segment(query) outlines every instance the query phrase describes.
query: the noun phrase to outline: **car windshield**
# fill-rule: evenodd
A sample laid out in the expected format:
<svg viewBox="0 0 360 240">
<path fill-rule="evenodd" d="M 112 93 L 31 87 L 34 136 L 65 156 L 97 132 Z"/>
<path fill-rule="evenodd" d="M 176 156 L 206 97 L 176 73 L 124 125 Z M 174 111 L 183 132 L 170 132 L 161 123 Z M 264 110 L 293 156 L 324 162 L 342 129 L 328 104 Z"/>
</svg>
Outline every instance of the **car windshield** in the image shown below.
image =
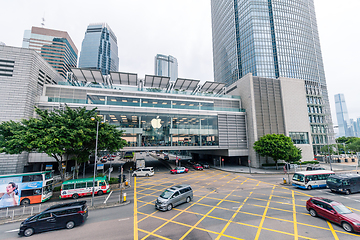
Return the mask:
<svg viewBox="0 0 360 240">
<path fill-rule="evenodd" d="M 341 180 L 333 177 L 329 177 L 327 180 L 327 182 L 338 184 L 342 183 L 341 182 Z"/>
<path fill-rule="evenodd" d="M 295 173 L 292 179 L 296 181 L 304 182 L 304 175 L 302 174 Z"/>
<path fill-rule="evenodd" d="M 172 196 L 173 192 L 168 190 L 166 190 L 159 196 L 162 198 L 167 199 Z"/>
<path fill-rule="evenodd" d="M 336 211 L 337 212 L 340 214 L 348 214 L 353 212 L 350 210 L 345 206 L 341 204 L 337 205 L 333 205 L 333 207 Z"/>
</svg>

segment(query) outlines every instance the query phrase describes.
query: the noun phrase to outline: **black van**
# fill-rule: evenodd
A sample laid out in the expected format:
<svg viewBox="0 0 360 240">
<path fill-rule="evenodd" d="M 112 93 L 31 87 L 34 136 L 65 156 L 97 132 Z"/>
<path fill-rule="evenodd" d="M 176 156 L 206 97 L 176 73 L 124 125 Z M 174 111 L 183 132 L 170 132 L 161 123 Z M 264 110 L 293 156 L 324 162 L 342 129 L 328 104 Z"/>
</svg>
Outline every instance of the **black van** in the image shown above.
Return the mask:
<svg viewBox="0 0 360 240">
<path fill-rule="evenodd" d="M 333 192 L 342 192 L 346 194 L 360 192 L 360 175 L 358 174 L 342 174 L 340 175 L 330 175 L 328 179 L 327 180 L 327 187 Z"/>
<path fill-rule="evenodd" d="M 88 215 L 88 211 L 86 201 L 79 201 L 77 202 L 73 202 L 62 204 L 58 204 L 50 207 L 44 211 L 40 213 L 28 218 L 21 223 L 19 232 L 18 233 L 19 235 L 28 237 L 35 233 L 57 229 L 64 228 L 70 229 L 74 227 L 82 224 L 86 219 Z"/>
</svg>

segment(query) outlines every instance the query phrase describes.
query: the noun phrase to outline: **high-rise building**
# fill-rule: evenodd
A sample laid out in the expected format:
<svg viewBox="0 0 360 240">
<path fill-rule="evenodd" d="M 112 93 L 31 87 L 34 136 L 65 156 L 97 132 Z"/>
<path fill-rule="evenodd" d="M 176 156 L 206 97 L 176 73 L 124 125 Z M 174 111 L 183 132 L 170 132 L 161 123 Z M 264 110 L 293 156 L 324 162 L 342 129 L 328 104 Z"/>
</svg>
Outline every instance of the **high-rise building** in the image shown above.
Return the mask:
<svg viewBox="0 0 360 240">
<path fill-rule="evenodd" d="M 108 75 L 112 71 L 118 71 L 119 67 L 118 49 L 117 42 L 117 38 L 107 23 L 97 23 L 95 24 L 90 24 L 87 28 L 84 39 L 82 45 L 79 61 L 79 67 L 82 68 L 96 69 L 100 69 L 103 75 Z"/>
<path fill-rule="evenodd" d="M 160 54 L 157 54 L 155 57 L 155 75 L 159 76 L 163 76 L 170 77 L 170 81 L 175 81 L 178 77 L 178 66 L 177 59 L 174 57 L 170 55 L 168 56 Z"/>
<path fill-rule="evenodd" d="M 214 80 L 229 85 L 251 72 L 253 76 L 271 78 L 291 78 L 305 80 L 305 85 L 308 104 L 309 118 L 312 131 L 312 143 L 314 147 L 314 154 L 318 153 L 323 145 L 334 140 L 332 134 L 333 130 L 326 83 L 318 33 L 313 0 L 281 1 L 235 0 L 211 0 L 214 73 Z"/>
<path fill-rule="evenodd" d="M 60 75 L 66 78 L 66 73 L 70 72 L 70 68 L 76 67 L 77 63 L 78 50 L 67 32 L 57 30 L 35 27 L 30 30 L 25 30 L 24 35 L 22 47 L 27 48 L 33 49 L 37 52 L 55 69 L 60 73 Z"/>
<path fill-rule="evenodd" d="M 333 97 L 335 98 L 335 103 L 336 113 L 338 125 L 338 135 L 336 136 L 340 137 L 344 136 L 346 137 L 350 136 L 349 132 L 350 122 L 348 115 L 348 112 L 345 100 L 344 94 L 337 94 Z"/>
</svg>

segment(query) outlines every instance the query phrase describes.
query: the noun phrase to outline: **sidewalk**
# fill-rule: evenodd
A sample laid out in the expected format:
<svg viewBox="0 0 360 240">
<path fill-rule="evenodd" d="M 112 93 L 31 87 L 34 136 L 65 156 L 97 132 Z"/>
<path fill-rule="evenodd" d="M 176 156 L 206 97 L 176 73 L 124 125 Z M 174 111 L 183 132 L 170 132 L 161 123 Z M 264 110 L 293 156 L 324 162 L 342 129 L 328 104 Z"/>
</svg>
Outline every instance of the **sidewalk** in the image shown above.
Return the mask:
<svg viewBox="0 0 360 240">
<path fill-rule="evenodd" d="M 221 167 L 217 166 L 211 166 L 211 168 L 229 172 L 259 174 L 285 174 L 283 166 L 279 166 L 279 170 L 273 169 L 267 169 L 251 168 L 249 171 L 249 167 L 246 166 L 234 165 L 225 166 L 227 165 Z M 342 172 L 350 172 L 357 173 L 356 164 L 333 163 L 332 163 L 331 165 L 332 171 L 341 173 Z M 300 166 L 295 169 L 294 168 L 290 169 L 289 173 L 292 173 L 300 171 L 304 171 L 306 170 L 306 166 L 302 165 L 304 166 Z M 330 164 L 326 163 L 320 163 L 320 166 L 325 168 L 326 170 L 330 170 Z M 360 167 L 359 169 L 358 173 L 359 171 L 360 173 Z"/>
</svg>

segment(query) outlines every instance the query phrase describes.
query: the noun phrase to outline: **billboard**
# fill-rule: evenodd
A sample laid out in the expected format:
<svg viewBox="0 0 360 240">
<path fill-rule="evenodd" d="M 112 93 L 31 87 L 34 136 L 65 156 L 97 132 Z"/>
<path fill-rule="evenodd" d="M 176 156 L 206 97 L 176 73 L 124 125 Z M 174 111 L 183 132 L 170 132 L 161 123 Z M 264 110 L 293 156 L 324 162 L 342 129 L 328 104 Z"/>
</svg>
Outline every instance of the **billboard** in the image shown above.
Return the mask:
<svg viewBox="0 0 360 240">
<path fill-rule="evenodd" d="M 22 176 L 15 176 L 13 177 L 0 178 L 0 208 L 8 207 L 17 206 L 20 204 L 21 192 L 22 190 L 43 188 L 42 187 L 43 181 L 22 182 Z"/>
</svg>

